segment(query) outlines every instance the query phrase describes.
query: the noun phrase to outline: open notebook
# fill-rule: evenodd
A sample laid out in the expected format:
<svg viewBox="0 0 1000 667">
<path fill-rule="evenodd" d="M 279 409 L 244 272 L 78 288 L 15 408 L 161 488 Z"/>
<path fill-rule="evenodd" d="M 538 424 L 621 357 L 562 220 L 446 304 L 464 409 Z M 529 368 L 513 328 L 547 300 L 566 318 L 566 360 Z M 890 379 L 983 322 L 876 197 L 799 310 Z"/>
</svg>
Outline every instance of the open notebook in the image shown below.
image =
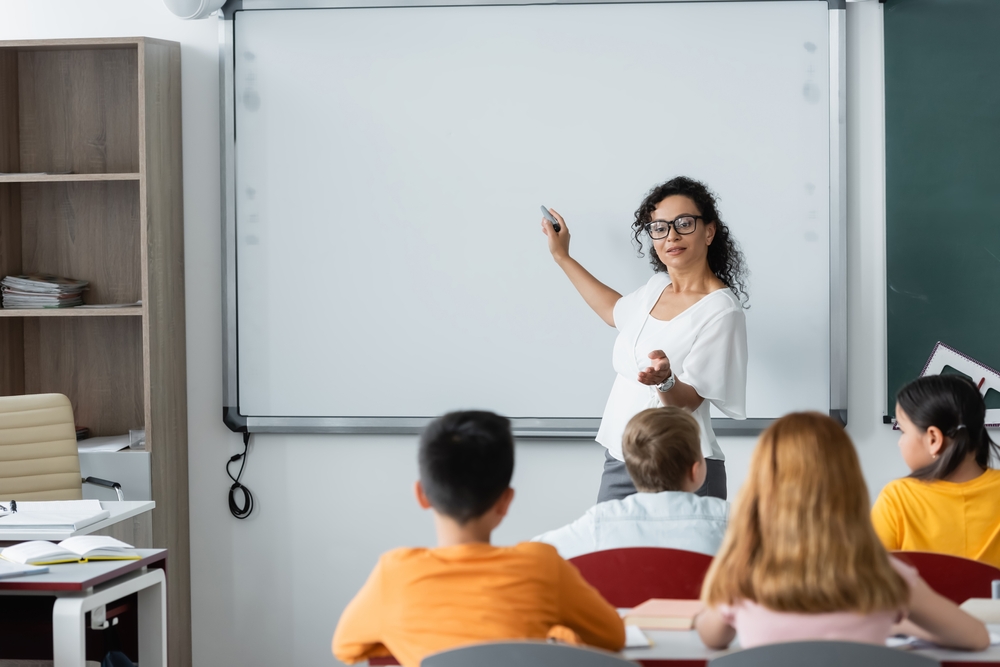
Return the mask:
<svg viewBox="0 0 1000 667">
<path fill-rule="evenodd" d="M 85 535 L 68 538 L 57 544 L 46 541 L 33 541 L 25 542 L 5 548 L 0 553 L 0 558 L 16 563 L 27 565 L 47 565 L 71 562 L 82 562 L 102 560 L 136 560 L 141 558 L 140 554 L 130 545 L 108 536 Z"/>
</svg>

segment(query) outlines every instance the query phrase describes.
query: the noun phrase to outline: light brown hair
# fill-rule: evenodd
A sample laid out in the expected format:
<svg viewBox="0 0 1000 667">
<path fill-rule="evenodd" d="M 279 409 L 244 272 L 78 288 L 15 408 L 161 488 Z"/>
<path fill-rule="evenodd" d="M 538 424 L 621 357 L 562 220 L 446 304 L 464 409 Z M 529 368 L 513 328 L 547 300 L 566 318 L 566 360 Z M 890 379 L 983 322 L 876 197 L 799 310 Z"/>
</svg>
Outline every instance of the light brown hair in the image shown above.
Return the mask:
<svg viewBox="0 0 1000 667">
<path fill-rule="evenodd" d="M 681 489 L 686 475 L 701 457 L 699 427 L 694 418 L 686 411 L 677 407 L 668 406 L 643 410 L 633 417 L 627 424 L 622 437 L 623 458 L 628 472 L 638 491 L 645 492 L 676 491 Z"/>
<path fill-rule="evenodd" d="M 910 598 L 907 584 L 889 563 L 888 556 L 871 525 L 867 490 L 853 443 L 836 421 L 818 412 L 793 413 L 777 420 L 762 434 L 752 456 L 748 477 L 736 500 L 724 541 L 708 572 L 702 590 L 702 599 L 711 606 L 749 600 L 775 611 L 807 613 L 846 611 L 862 613 L 903 608 Z"/>
</svg>

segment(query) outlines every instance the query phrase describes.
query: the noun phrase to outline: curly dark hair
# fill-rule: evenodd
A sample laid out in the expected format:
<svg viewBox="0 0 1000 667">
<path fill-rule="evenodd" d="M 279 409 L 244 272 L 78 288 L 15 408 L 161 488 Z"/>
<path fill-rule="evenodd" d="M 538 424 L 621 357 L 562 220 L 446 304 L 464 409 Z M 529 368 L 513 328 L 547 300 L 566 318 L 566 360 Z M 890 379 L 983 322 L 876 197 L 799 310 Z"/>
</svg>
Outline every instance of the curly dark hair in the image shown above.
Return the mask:
<svg viewBox="0 0 1000 667">
<path fill-rule="evenodd" d="M 632 225 L 639 258 L 643 256 L 643 239 L 646 234 L 646 224 L 651 222 L 653 212 L 659 203 L 669 196 L 680 195 L 686 196 L 695 203 L 705 223 L 715 222 L 717 231 L 708 249 L 707 260 L 710 268 L 719 279 L 736 294 L 746 308 L 749 297 L 747 286 L 748 271 L 743 253 L 724 222 L 720 218 L 716 204 L 717 197 L 702 182 L 683 176 L 678 176 L 651 189 L 635 212 L 635 220 Z M 650 250 L 650 262 L 656 272 L 668 272 L 667 268 L 661 261 L 654 250 Z"/>
</svg>

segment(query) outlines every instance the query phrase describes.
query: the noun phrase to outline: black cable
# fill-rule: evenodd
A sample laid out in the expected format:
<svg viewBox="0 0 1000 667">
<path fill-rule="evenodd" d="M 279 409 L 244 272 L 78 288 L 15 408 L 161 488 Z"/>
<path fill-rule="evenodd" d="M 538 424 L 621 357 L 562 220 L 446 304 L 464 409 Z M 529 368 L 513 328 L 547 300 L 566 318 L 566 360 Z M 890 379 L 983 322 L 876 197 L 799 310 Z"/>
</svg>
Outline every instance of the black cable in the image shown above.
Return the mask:
<svg viewBox="0 0 1000 667">
<path fill-rule="evenodd" d="M 246 464 L 249 446 L 250 436 L 250 432 L 243 432 L 244 449 L 243 453 L 232 456 L 226 464 L 226 469 L 227 475 L 234 481 L 229 491 L 229 508 L 234 517 L 238 519 L 247 519 L 253 510 L 253 497 L 249 489 L 240 483 L 241 478 Z M 243 459 L 239 471 L 235 478 L 230 471 L 230 465 L 234 462 Z M 244 502 L 242 506 L 239 506 L 236 501 L 236 493 L 239 489 L 243 492 Z"/>
</svg>

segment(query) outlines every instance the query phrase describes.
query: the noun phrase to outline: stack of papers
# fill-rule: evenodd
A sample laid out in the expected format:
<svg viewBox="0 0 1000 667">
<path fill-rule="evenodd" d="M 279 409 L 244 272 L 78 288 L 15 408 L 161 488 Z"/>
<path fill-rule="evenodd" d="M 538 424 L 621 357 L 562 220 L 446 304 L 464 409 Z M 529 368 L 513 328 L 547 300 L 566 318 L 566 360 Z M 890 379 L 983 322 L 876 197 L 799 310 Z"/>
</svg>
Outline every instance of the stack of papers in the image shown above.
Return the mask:
<svg viewBox="0 0 1000 667">
<path fill-rule="evenodd" d="M 2 304 L 4 308 L 21 309 L 50 308 L 64 308 L 82 305 L 82 292 L 87 288 L 88 282 L 55 276 L 50 274 L 31 274 L 31 275 L 6 276 L 0 283 L 0 293 L 2 293 Z"/>
<path fill-rule="evenodd" d="M 74 531 L 110 517 L 110 511 L 102 508 L 99 500 L 79 500 L 77 501 L 25 501 L 17 503 L 17 511 L 0 515 L 0 540 L 4 540 L 3 535 L 4 530 L 20 530 L 37 529 L 57 531 Z"/>
</svg>

